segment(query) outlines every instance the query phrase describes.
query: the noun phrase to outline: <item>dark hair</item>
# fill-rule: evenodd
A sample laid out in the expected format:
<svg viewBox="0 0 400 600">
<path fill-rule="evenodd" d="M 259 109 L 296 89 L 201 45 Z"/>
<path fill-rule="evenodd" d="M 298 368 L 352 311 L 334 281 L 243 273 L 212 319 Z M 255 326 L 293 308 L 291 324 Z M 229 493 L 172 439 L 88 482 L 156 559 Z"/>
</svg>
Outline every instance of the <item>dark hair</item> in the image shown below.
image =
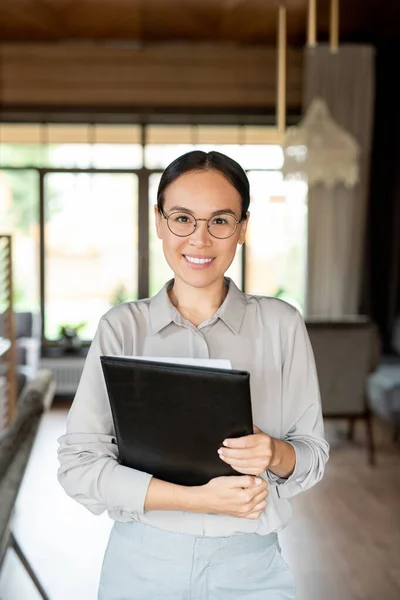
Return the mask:
<svg viewBox="0 0 400 600">
<path fill-rule="evenodd" d="M 162 214 L 165 197 L 165 191 L 172 183 L 182 175 L 191 171 L 218 171 L 228 180 L 239 193 L 241 198 L 242 210 L 241 218 L 244 219 L 250 203 L 250 195 L 249 182 L 246 174 L 242 167 L 236 161 L 222 153 L 215 151 L 207 152 L 197 150 L 186 153 L 174 160 L 163 172 L 159 185 L 157 195 L 157 207 Z"/>
</svg>

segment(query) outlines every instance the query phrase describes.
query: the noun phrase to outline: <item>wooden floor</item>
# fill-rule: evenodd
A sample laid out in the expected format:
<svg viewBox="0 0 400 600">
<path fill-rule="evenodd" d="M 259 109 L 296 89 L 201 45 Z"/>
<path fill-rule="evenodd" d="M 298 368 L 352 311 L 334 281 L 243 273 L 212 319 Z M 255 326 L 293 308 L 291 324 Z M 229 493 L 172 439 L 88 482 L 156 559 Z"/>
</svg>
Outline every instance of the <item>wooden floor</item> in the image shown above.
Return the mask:
<svg viewBox="0 0 400 600">
<path fill-rule="evenodd" d="M 331 455 L 324 480 L 314 488 L 292 499 L 293 519 L 281 535 L 282 553 L 293 570 L 298 586 L 298 600 L 400 600 L 400 452 L 392 444 L 390 434 L 382 422 L 373 423 L 377 441 L 377 465 L 374 469 L 367 465 L 362 424 L 356 427 L 356 442 L 352 444 L 342 439 L 343 424 L 327 421 L 326 426 L 327 437 L 331 444 Z M 14 532 L 52 600 L 95 600 L 100 567 L 111 524 L 107 516 L 96 517 L 66 496 L 56 480 L 57 461 L 56 457 L 57 439 L 65 430 L 66 408 L 55 407 L 43 420 L 17 503 Z M 38 600 L 39 597 L 13 552 L 9 549 L 0 578 L 0 600 Z"/>
</svg>

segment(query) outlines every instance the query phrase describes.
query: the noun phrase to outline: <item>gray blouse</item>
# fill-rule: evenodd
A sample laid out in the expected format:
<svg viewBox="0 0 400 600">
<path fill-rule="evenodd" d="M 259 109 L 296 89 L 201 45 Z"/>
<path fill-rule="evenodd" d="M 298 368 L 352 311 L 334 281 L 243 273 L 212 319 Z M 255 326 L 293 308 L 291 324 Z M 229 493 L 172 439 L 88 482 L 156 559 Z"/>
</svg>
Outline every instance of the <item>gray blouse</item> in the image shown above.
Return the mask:
<svg viewBox="0 0 400 600">
<path fill-rule="evenodd" d="M 289 498 L 313 486 L 322 478 L 329 453 L 329 446 L 325 439 L 318 383 L 314 359 L 304 322 L 297 310 L 281 300 L 244 294 L 228 279 L 229 290 L 224 302 L 212 317 L 196 327 L 184 318 L 171 303 L 168 296 L 169 281 L 155 297 L 117 305 L 102 317 L 88 354 L 78 389 L 69 413 L 66 434 L 59 438 L 59 463 L 58 478 L 67 493 L 96 515 L 107 510 L 110 518 L 121 521 L 137 521 L 167 530 L 206 536 L 226 536 L 245 532 L 263 534 L 281 530 L 289 521 L 291 514 Z M 111 412 L 99 357 L 106 354 L 230 359 L 233 368 L 250 371 L 253 421 L 263 432 L 292 444 L 296 455 L 295 470 L 289 478 L 283 480 L 268 470 L 263 476 L 269 483 L 267 506 L 258 521 L 215 514 L 202 514 L 185 511 L 144 511 L 145 498 L 152 475 L 122 466 L 118 461 L 118 448 L 113 439 L 115 435 Z"/>
</svg>

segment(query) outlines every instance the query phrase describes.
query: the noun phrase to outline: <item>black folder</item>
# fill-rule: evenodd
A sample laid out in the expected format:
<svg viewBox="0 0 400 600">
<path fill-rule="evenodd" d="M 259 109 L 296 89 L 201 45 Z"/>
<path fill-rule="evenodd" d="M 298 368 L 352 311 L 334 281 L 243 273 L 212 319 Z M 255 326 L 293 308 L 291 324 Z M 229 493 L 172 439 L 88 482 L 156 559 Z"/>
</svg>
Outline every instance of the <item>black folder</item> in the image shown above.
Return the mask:
<svg viewBox="0 0 400 600">
<path fill-rule="evenodd" d="M 222 445 L 224 439 L 253 434 L 249 373 L 244 371 L 166 363 L 125 357 L 100 356 L 110 403 L 118 446 L 120 464 L 149 473 L 162 480 L 182 485 L 193 486 L 206 484 L 210 479 L 220 476 L 238 475 L 237 471 L 220 459 L 217 451 Z"/>
</svg>

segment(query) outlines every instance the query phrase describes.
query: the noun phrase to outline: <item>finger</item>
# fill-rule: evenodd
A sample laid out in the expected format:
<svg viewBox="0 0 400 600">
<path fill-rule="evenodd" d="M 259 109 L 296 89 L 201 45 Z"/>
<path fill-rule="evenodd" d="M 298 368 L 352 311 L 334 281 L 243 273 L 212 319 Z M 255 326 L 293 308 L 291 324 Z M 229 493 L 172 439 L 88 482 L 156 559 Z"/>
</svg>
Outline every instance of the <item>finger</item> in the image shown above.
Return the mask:
<svg viewBox="0 0 400 600">
<path fill-rule="evenodd" d="M 267 505 L 267 504 L 264 500 L 263 502 L 257 505 L 251 512 L 247 514 L 244 518 L 248 518 L 256 520 L 260 518 L 265 509 Z"/>
<path fill-rule="evenodd" d="M 227 439 L 223 441 L 223 446 L 231 448 L 250 448 L 256 445 L 255 435 L 242 436 L 244 437 Z"/>
<path fill-rule="evenodd" d="M 235 465 L 243 467 L 255 467 L 255 466 L 259 467 L 263 465 L 266 461 L 261 459 L 254 458 L 254 457 L 250 459 L 228 458 L 229 457 L 220 456 L 221 460 L 231 465 L 231 466 L 235 466 Z"/>
<path fill-rule="evenodd" d="M 253 501 L 250 506 L 248 512 L 248 513 L 255 512 L 262 510 L 266 507 L 267 502 L 265 497 L 260 497 L 257 501 Z"/>
<path fill-rule="evenodd" d="M 257 512 L 261 510 L 264 510 L 267 504 L 266 500 L 263 499 L 263 500 L 256 505 L 253 509 L 252 512 Z"/>
<path fill-rule="evenodd" d="M 247 469 L 251 473 L 255 475 L 263 473 L 266 469 L 266 465 L 265 460 L 249 460 L 231 459 L 220 457 L 224 462 L 232 467 L 237 470 Z"/>
<path fill-rule="evenodd" d="M 232 488 L 249 488 L 261 486 L 266 483 L 263 478 L 252 475 L 247 474 L 238 476 L 229 476 L 229 481 Z"/>
<path fill-rule="evenodd" d="M 267 487 L 266 487 L 259 491 L 254 495 L 253 501 L 257 503 L 267 499 L 266 498 L 269 496 L 269 491 Z"/>
<path fill-rule="evenodd" d="M 251 513 L 243 517 L 243 515 L 241 518 L 254 520 L 258 520 L 261 517 L 262 511 L 257 512 Z"/>
<path fill-rule="evenodd" d="M 217 450 L 220 457 L 231 458 L 244 459 L 248 459 L 260 457 L 266 454 L 265 448 L 257 447 L 251 448 L 233 449 L 229 449 L 224 447 Z"/>
<path fill-rule="evenodd" d="M 264 489 L 261 493 L 257 493 L 251 498 L 247 501 L 250 503 L 249 512 L 255 510 L 255 507 L 260 503 L 266 500 L 266 499 L 268 495 L 268 490 Z"/>
</svg>

